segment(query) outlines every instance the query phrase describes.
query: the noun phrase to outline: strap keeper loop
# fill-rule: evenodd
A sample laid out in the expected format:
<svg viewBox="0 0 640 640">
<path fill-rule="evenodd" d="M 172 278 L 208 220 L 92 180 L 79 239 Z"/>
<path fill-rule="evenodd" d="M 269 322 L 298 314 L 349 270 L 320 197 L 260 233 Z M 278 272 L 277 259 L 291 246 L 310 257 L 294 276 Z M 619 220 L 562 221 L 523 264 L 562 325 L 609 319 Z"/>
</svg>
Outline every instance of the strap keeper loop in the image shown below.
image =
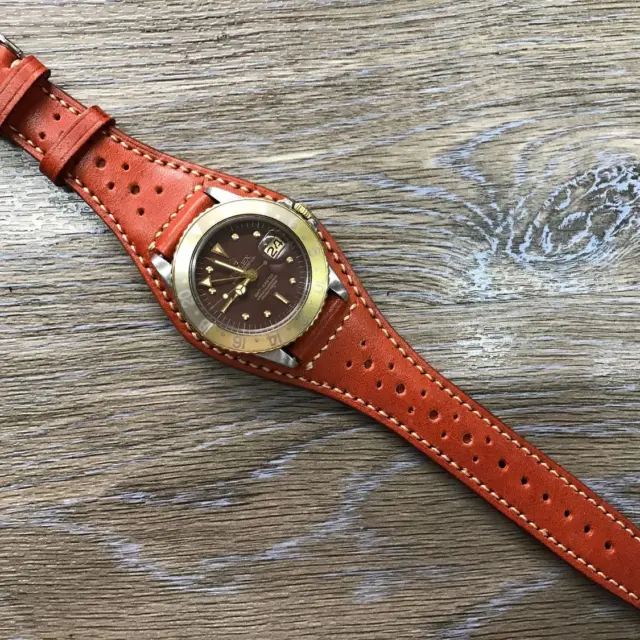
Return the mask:
<svg viewBox="0 0 640 640">
<path fill-rule="evenodd" d="M 57 185 L 63 184 L 65 178 L 64 174 L 65 170 L 75 157 L 89 141 L 93 135 L 103 128 L 114 124 L 114 119 L 97 106 L 92 106 L 79 114 L 69 129 L 60 133 L 59 137 L 45 153 L 40 163 L 40 171 Z"/>
<path fill-rule="evenodd" d="M 17 60 L 9 70 L 7 76 L 4 81 L 0 86 L 0 128 L 4 125 L 9 117 L 20 101 L 34 84 L 43 78 L 47 79 L 50 73 L 48 69 L 33 56 L 29 56 L 21 60 Z"/>
</svg>

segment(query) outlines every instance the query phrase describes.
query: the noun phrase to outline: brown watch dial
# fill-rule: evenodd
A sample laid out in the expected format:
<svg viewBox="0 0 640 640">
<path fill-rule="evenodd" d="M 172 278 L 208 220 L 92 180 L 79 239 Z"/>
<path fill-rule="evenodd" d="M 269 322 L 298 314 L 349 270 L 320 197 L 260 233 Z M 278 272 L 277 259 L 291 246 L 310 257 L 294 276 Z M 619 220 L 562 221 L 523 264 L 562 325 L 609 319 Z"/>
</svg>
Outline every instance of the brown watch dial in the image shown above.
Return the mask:
<svg viewBox="0 0 640 640">
<path fill-rule="evenodd" d="M 270 218 L 254 215 L 240 215 L 213 227 L 201 240 L 194 254 L 191 281 L 192 291 L 199 307 L 207 318 L 224 330 L 239 334 L 254 334 L 269 331 L 284 323 L 302 307 L 308 294 L 310 285 L 310 266 L 308 256 L 296 236 L 285 226 Z"/>
</svg>

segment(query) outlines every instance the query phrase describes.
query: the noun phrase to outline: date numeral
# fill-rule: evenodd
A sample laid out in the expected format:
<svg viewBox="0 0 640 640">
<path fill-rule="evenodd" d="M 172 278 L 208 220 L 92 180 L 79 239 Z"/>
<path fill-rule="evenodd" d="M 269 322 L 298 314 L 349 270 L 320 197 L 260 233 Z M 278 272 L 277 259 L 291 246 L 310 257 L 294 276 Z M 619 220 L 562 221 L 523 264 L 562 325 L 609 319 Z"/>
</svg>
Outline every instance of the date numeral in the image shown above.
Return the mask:
<svg viewBox="0 0 640 640">
<path fill-rule="evenodd" d="M 266 234 L 262 241 L 260 243 L 260 248 L 265 256 L 273 260 L 279 259 L 286 247 L 286 242 L 272 232 Z"/>
</svg>

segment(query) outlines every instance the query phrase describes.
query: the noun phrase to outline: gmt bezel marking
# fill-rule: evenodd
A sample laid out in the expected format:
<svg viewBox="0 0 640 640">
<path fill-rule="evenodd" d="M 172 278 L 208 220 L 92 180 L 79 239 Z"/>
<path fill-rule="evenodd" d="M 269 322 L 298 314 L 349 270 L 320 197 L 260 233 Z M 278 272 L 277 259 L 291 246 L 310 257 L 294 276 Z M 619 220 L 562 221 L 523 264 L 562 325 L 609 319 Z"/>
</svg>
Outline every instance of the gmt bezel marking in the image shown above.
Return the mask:
<svg viewBox="0 0 640 640">
<path fill-rule="evenodd" d="M 289 208 L 276 203 L 255 198 L 245 198 L 217 205 L 203 213 L 188 227 L 177 248 L 172 266 L 173 283 L 178 304 L 185 317 L 198 333 L 214 345 L 231 351 L 255 353 L 277 349 L 292 342 L 305 332 L 314 321 L 321 310 L 327 294 L 329 279 L 328 262 L 321 243 L 314 229 Z M 260 334 L 244 334 L 232 329 L 225 329 L 209 319 L 199 306 L 192 290 L 191 261 L 198 245 L 213 227 L 232 218 L 244 215 L 261 216 L 279 222 L 294 235 L 301 244 L 309 262 L 309 287 L 307 296 L 300 308 L 281 325 Z M 273 305 L 267 310 L 273 313 Z"/>
</svg>

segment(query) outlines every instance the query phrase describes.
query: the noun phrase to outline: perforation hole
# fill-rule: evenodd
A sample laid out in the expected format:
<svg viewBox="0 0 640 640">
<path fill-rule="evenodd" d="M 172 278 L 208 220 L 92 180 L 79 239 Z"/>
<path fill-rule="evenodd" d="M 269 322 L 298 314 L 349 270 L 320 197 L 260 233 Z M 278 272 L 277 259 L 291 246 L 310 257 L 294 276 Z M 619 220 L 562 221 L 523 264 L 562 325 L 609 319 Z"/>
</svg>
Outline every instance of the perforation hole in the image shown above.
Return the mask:
<svg viewBox="0 0 640 640">
<path fill-rule="evenodd" d="M 373 361 L 371 359 L 367 359 L 364 363 L 364 365 L 363 365 L 365 369 L 371 369 L 373 365 Z"/>
<path fill-rule="evenodd" d="M 521 479 L 521 484 L 524 486 L 528 485 L 528 478 L 525 476 L 524 475 Z"/>
<path fill-rule="evenodd" d="M 95 162 L 97 168 L 104 168 L 106 165 L 106 161 L 104 158 L 100 157 L 98 157 Z"/>
<path fill-rule="evenodd" d="M 144 208 L 139 208 L 137 209 L 137 213 L 139 216 L 143 216 L 145 212 Z"/>
<path fill-rule="evenodd" d="M 381 389 L 383 385 L 382 381 L 380 380 L 379 379 L 376 383 L 376 385 L 377 389 Z"/>
<path fill-rule="evenodd" d="M 453 414 L 453 419 L 454 421 L 458 421 L 459 419 L 459 414 L 455 413 L 457 414 Z"/>
<path fill-rule="evenodd" d="M 446 431 L 442 431 L 441 434 L 441 439 L 446 439 L 448 434 L 447 433 Z"/>
<path fill-rule="evenodd" d="M 549 494 L 545 493 L 542 496 L 542 500 L 545 502 L 549 502 L 550 497 Z"/>
<path fill-rule="evenodd" d="M 362 348 L 366 347 L 366 340 L 362 340 L 360 344 L 360 345 Z"/>
<path fill-rule="evenodd" d="M 128 163 L 124 163 L 122 166 L 122 167 L 124 171 L 128 171 L 130 167 Z"/>
<path fill-rule="evenodd" d="M 502 470 L 506 469 L 507 465 L 506 459 L 502 458 L 498 461 L 498 464 L 499 468 L 504 469 Z"/>
<path fill-rule="evenodd" d="M 391 361 L 388 365 L 388 368 L 389 370 L 393 370 L 395 368 L 395 364 L 392 362 Z"/>
<path fill-rule="evenodd" d="M 53 119 L 56 121 L 60 121 L 61 117 L 62 116 L 58 113 L 54 113 L 53 115 Z"/>
<path fill-rule="evenodd" d="M 584 533 L 588 535 L 589 534 L 591 533 L 592 529 L 590 525 L 588 524 L 587 523 L 584 527 Z"/>
<path fill-rule="evenodd" d="M 163 193 L 163 187 L 158 185 L 158 186 L 155 187 L 155 192 L 159 195 Z"/>
<path fill-rule="evenodd" d="M 439 411 L 435 409 L 432 409 L 429 413 L 429 419 L 435 422 L 435 421 L 439 420 L 440 416 Z"/>
<path fill-rule="evenodd" d="M 413 414 L 415 412 L 415 408 L 412 406 L 411 405 L 408 409 L 408 412 L 409 414 Z"/>
<path fill-rule="evenodd" d="M 428 392 L 424 389 L 422 389 L 420 393 L 421 397 L 426 397 L 427 393 Z"/>
<path fill-rule="evenodd" d="M 38 134 L 40 139 L 43 140 L 46 138 L 46 134 L 45 132 L 41 132 Z"/>
<path fill-rule="evenodd" d="M 485 438 L 485 442 L 488 446 L 489 445 L 493 442 L 492 441 L 490 436 L 486 436 Z"/>
<path fill-rule="evenodd" d="M 476 455 L 472 457 L 474 458 L 472 459 L 474 463 L 478 463 L 479 459 L 480 458 Z"/>
<path fill-rule="evenodd" d="M 135 183 L 129 186 L 131 187 L 129 188 L 130 192 L 132 195 L 136 195 L 140 193 L 140 186 L 137 184 Z"/>
<path fill-rule="evenodd" d="M 473 441 L 473 438 L 471 434 L 469 433 L 465 433 L 462 438 L 463 443 L 466 445 L 471 445 Z"/>
<path fill-rule="evenodd" d="M 352 362 L 351 360 L 347 360 L 345 364 L 346 368 L 349 369 L 351 368 L 353 363 Z"/>
<path fill-rule="evenodd" d="M 570 518 L 571 516 L 571 511 L 567 509 L 564 512 L 564 517 L 566 518 Z"/>
<path fill-rule="evenodd" d="M 109 190 L 113 190 L 115 187 L 115 183 L 111 182 L 109 182 L 107 186 Z"/>
<path fill-rule="evenodd" d="M 606 542 L 605 540 L 604 546 L 607 551 L 611 551 L 613 549 L 613 545 L 611 541 L 607 540 Z"/>
<path fill-rule="evenodd" d="M 406 389 L 404 384 L 400 383 L 396 386 L 395 390 L 398 395 L 402 395 L 404 394 Z"/>
</svg>

